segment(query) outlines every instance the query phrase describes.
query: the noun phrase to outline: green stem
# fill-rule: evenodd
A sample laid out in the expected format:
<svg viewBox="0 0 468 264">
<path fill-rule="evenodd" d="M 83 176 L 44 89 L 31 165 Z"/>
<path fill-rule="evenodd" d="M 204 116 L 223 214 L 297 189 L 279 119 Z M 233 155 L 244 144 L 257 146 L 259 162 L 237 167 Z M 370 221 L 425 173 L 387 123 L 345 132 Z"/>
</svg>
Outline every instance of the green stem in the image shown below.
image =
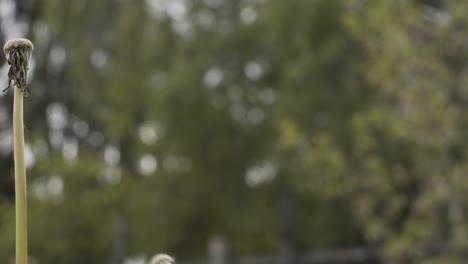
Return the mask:
<svg viewBox="0 0 468 264">
<path fill-rule="evenodd" d="M 23 116 L 23 93 L 21 88 L 16 86 L 14 94 L 13 125 L 14 141 L 15 180 L 16 224 L 16 264 L 28 264 L 27 235 L 27 203 L 26 182 L 26 178 L 24 154 L 24 139 Z"/>
</svg>

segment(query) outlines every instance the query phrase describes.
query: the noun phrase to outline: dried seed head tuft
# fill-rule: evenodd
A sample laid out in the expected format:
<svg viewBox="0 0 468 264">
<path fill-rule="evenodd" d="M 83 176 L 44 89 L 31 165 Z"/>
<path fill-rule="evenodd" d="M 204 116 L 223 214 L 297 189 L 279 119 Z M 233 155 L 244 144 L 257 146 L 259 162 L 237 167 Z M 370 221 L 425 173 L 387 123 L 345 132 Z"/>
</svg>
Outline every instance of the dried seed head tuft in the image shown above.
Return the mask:
<svg viewBox="0 0 468 264">
<path fill-rule="evenodd" d="M 23 49 L 28 50 L 31 54 L 34 48 L 33 44 L 30 40 L 23 38 L 16 38 L 18 39 L 13 39 L 6 42 L 4 46 L 4 51 L 7 56 L 12 50 L 17 49 Z"/>
<path fill-rule="evenodd" d="M 27 76 L 27 72 L 29 69 L 29 61 L 31 57 L 33 49 L 34 48 L 32 42 L 27 39 L 22 38 L 18 38 L 7 41 L 4 46 L 4 50 L 8 64 L 11 66 L 8 73 L 8 87 L 3 90 L 3 92 L 9 89 L 11 85 L 11 81 L 15 81 L 17 88 L 21 89 L 25 97 L 28 95 L 28 90 L 26 86 Z"/>
</svg>

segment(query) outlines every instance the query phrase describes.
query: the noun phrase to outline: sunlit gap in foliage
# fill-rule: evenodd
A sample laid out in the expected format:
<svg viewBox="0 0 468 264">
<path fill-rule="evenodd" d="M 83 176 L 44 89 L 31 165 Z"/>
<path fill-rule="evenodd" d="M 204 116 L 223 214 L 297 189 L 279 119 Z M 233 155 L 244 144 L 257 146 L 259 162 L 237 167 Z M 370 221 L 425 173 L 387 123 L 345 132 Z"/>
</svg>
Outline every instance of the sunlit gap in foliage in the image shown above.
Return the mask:
<svg viewBox="0 0 468 264">
<path fill-rule="evenodd" d="M 79 154 L 80 140 L 92 147 L 97 148 L 101 147 L 104 143 L 105 139 L 103 133 L 96 130 L 92 130 L 87 122 L 73 116 L 68 110 L 66 105 L 60 102 L 53 102 L 48 105 L 46 112 L 46 116 L 47 124 L 49 129 L 48 134 L 50 145 L 53 149 L 61 150 L 63 159 L 71 164 L 74 163 Z M 73 133 L 72 135 L 65 135 L 65 129 L 70 128 Z M 0 134 L 0 145 L 2 140 Z"/>
<path fill-rule="evenodd" d="M 163 169 L 168 172 L 180 172 L 184 173 L 190 171 L 192 167 L 192 162 L 187 158 L 183 157 L 179 157 L 175 155 L 171 154 L 166 154 L 161 160 L 162 165 L 154 155 L 150 153 L 146 153 L 140 157 L 138 165 L 139 170 L 142 175 L 147 176 L 151 176 L 155 174 L 159 168 L 161 164 Z"/>
<path fill-rule="evenodd" d="M 139 169 L 141 174 L 145 176 L 149 176 L 153 175 L 158 167 L 158 162 L 155 156 L 149 153 L 146 153 L 140 158 L 139 163 Z"/>
<path fill-rule="evenodd" d="M 209 69 L 208 69 L 205 74 L 204 77 L 204 82 L 205 86 L 209 89 L 214 89 L 218 87 L 221 83 L 223 81 L 224 75 L 223 71 L 218 67 L 213 67 Z"/>
<path fill-rule="evenodd" d="M 257 61 L 251 61 L 246 63 L 244 68 L 244 72 L 247 78 L 253 81 L 257 81 L 261 78 L 263 73 L 263 69 L 259 62 Z"/>
<path fill-rule="evenodd" d="M 50 50 L 49 57 L 48 70 L 51 74 L 55 75 L 59 74 L 62 70 L 68 59 L 68 55 L 66 50 L 63 46 L 57 45 L 53 45 Z"/>
<path fill-rule="evenodd" d="M 48 200 L 59 201 L 62 197 L 64 187 L 64 183 L 61 176 L 56 175 L 52 175 L 48 177 L 42 177 L 35 180 L 32 184 L 33 194 L 38 198 L 42 200 Z"/>
<path fill-rule="evenodd" d="M 257 12 L 255 8 L 251 5 L 247 5 L 242 8 L 240 12 L 240 19 L 242 23 L 248 25 L 248 24 L 252 24 L 256 20 L 257 16 Z"/>
<path fill-rule="evenodd" d="M 62 155 L 64 159 L 65 160 L 69 162 L 74 162 L 76 159 L 78 155 L 79 148 L 79 144 L 78 140 L 74 137 L 65 137 L 63 141 L 62 148 Z"/>
<path fill-rule="evenodd" d="M 161 127 L 157 125 L 152 122 L 146 122 L 142 124 L 141 124 L 138 129 L 138 135 L 140 139 L 145 145 L 149 145 L 149 146 L 154 144 L 162 137 L 163 131 L 162 127 Z"/>
<path fill-rule="evenodd" d="M 211 104 L 215 109 L 222 110 L 227 108 L 233 120 L 244 127 L 252 127 L 262 123 L 265 118 L 265 109 L 275 103 L 276 99 L 276 93 L 272 88 L 268 88 L 257 87 L 264 74 L 264 64 L 257 60 L 252 60 L 245 63 L 243 70 L 243 76 L 248 82 L 246 85 L 242 86 L 232 81 L 234 73 L 224 70 L 221 66 L 215 65 L 207 69 L 203 76 L 203 82 L 207 90 L 213 93 Z"/>
<path fill-rule="evenodd" d="M 104 150 L 104 159 L 106 166 L 104 175 L 104 179 L 106 183 L 113 184 L 119 183 L 122 177 L 122 174 L 119 166 L 120 162 L 120 150 L 117 146 L 113 145 L 107 145 Z"/>
<path fill-rule="evenodd" d="M 90 59 L 91 63 L 95 68 L 100 69 L 104 68 L 108 63 L 108 56 L 105 50 L 101 49 L 95 49 L 91 54 Z"/>
<path fill-rule="evenodd" d="M 217 18 L 214 13 L 212 9 L 218 8 L 225 4 L 223 1 L 211 0 L 205 0 L 206 5 L 211 8 L 204 8 L 200 9 L 196 15 L 195 21 L 191 22 L 202 29 L 207 30 L 221 30 L 225 27 L 221 27 L 217 22 Z M 242 24 L 247 26 L 255 22 L 257 18 L 257 11 L 254 5 L 264 1 L 244 1 L 242 6 L 239 12 L 239 19 Z"/>
<path fill-rule="evenodd" d="M 67 119 L 68 111 L 65 105 L 61 103 L 51 103 L 47 108 L 46 114 L 47 122 L 50 130 L 49 135 L 49 140 L 53 148 L 57 149 L 61 148 L 64 140 L 64 130 L 67 125 L 68 120 Z"/>
<path fill-rule="evenodd" d="M 245 180 L 246 184 L 250 187 L 256 187 L 263 184 L 270 182 L 271 182 L 276 178 L 277 172 L 277 168 L 275 164 L 269 161 L 265 161 L 254 165 L 249 168 L 248 169 L 245 176 Z"/>
<path fill-rule="evenodd" d="M 149 9 L 149 14 L 156 19 L 161 19 L 168 16 L 172 19 L 172 30 L 182 36 L 186 36 L 190 35 L 191 31 L 191 26 L 187 18 L 188 9 L 188 5 L 187 1 L 183 0 L 146 0 L 147 5 Z"/>
<path fill-rule="evenodd" d="M 142 143 L 149 146 L 153 145 L 162 137 L 163 133 L 163 129 L 159 126 L 152 122 L 148 121 L 141 124 L 138 128 L 138 136 Z M 151 153 L 144 153 L 140 158 L 138 164 L 138 168 L 141 174 L 145 176 L 149 176 L 153 175 L 156 171 L 158 167 L 158 161 L 156 157 Z"/>
</svg>

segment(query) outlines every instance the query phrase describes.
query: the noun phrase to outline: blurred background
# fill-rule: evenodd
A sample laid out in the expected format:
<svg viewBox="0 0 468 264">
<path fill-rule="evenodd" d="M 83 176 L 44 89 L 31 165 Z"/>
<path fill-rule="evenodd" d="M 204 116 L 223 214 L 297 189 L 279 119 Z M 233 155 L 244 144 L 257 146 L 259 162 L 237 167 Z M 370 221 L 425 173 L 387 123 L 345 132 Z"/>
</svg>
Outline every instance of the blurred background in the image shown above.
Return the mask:
<svg viewBox="0 0 468 264">
<path fill-rule="evenodd" d="M 263 264 L 468 263 L 468 87 L 468 1 L 449 0 L 45 0 L 0 0 L 0 42 L 16 37 L 29 37 L 35 44 L 29 82 L 30 94 L 25 103 L 26 153 L 28 172 L 30 253 L 34 263 L 45 264 L 141 264 L 156 253 L 169 253 L 183 264 Z M 0 263 L 10 263 L 14 255 L 14 194 L 11 121 L 12 91 L 0 95 Z M 7 64 L 1 58 L 0 82 L 7 86 Z"/>
</svg>

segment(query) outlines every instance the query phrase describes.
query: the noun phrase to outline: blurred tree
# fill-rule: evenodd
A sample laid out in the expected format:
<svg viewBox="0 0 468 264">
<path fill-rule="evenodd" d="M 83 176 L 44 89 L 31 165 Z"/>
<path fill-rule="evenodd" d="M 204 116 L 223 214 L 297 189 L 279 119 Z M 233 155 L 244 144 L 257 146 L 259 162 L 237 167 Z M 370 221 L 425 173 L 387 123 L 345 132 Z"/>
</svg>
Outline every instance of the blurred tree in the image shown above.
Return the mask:
<svg viewBox="0 0 468 264">
<path fill-rule="evenodd" d="M 455 262 L 464 251 L 467 201 L 463 196 L 468 182 L 462 178 L 466 171 L 466 94 L 463 87 L 467 54 L 464 44 L 468 20 L 462 11 L 468 5 L 459 1 L 251 0 L 236 1 L 222 0 L 121 0 L 80 0 L 16 1 L 17 22 L 22 22 L 35 44 L 34 79 L 26 106 L 27 141 L 32 159 L 29 171 L 31 253 L 41 263 L 122 263 L 126 256 L 166 251 L 182 259 L 204 257 L 209 238 L 219 233 L 228 241 L 231 255 L 256 254 L 275 254 L 281 249 L 287 259 L 295 251 L 363 245 L 376 247 L 383 257 L 398 263 L 420 263 Z M 0 207 L 0 261 L 6 262 L 13 253 L 13 218 L 11 177 L 2 180 Z M 11 175 L 10 125 L 6 107 L 0 107 L 0 148 L 4 175 Z M 7 105 L 12 101 L 6 96 L 0 99 Z"/>
<path fill-rule="evenodd" d="M 457 80 L 461 65 L 455 61 L 467 56 L 462 53 L 452 53 L 456 42 L 446 41 L 456 39 L 459 21 L 454 17 L 456 7 L 450 2 L 442 6 L 442 1 L 395 1 L 391 3 L 386 1 L 349 1 L 349 14 L 344 18 L 349 28 L 361 42 L 365 50 L 366 61 L 364 67 L 368 82 L 376 89 L 367 110 L 354 116 L 352 120 L 356 145 L 353 155 L 356 192 L 354 202 L 357 214 L 361 216 L 368 239 L 382 245 L 384 255 L 401 263 L 419 263 L 433 255 L 456 255 L 466 247 L 461 192 L 464 185 L 457 176 L 466 164 L 464 151 L 459 147 L 464 146 L 460 118 L 460 112 L 466 107 L 458 102 L 458 96 L 454 96 L 460 84 Z"/>
</svg>

